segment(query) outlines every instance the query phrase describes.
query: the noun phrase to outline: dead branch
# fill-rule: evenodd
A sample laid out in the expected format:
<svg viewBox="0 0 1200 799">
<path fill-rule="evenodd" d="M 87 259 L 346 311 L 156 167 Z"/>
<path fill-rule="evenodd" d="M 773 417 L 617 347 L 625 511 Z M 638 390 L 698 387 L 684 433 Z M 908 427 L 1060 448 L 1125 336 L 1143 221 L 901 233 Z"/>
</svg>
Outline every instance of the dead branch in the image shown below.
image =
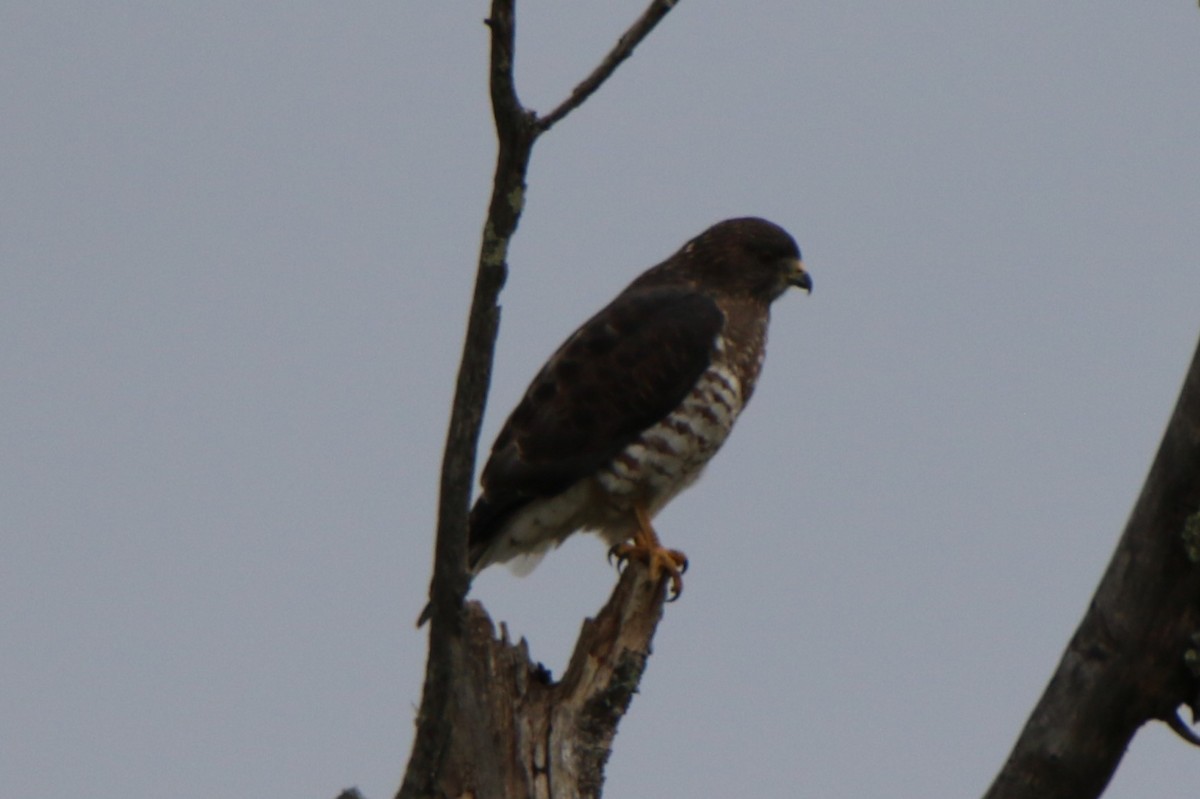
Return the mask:
<svg viewBox="0 0 1200 799">
<path fill-rule="evenodd" d="M 1198 346 L 1157 455 L 1114 555 L 1082 621 L 1070 641 L 1056 671 L 985 799 L 1082 799 L 1101 796 L 1136 730 L 1149 720 L 1164 720 L 1180 733 L 1179 707 L 1190 704 L 1194 715 L 1200 708 L 1200 681 L 1188 662 L 1196 660 L 1195 634 L 1200 630 L 1200 566 L 1187 535 L 1200 508 L 1200 350 Z"/>
<path fill-rule="evenodd" d="M 518 776 L 536 774 L 535 759 L 520 760 L 526 750 L 493 736 L 500 731 L 515 732 L 500 722 L 523 707 L 511 693 L 512 682 L 497 681 L 497 673 L 479 671 L 478 657 L 487 655 L 509 664 L 508 676 L 537 672 L 523 649 L 496 643 L 482 606 L 463 607 L 470 580 L 466 565 L 466 528 L 477 445 L 485 407 L 500 316 L 498 298 L 507 276 L 507 250 L 523 210 L 529 161 L 536 138 L 586 100 L 674 5 L 674 0 L 654 0 L 594 72 L 543 121 L 520 104 L 514 77 L 515 39 L 515 0 L 494 0 L 486 23 L 490 31 L 490 91 L 498 143 L 492 194 L 482 236 L 476 280 L 442 463 L 434 567 L 430 590 L 430 647 L 413 751 L 398 796 L 402 799 L 431 796 L 515 796 L 536 794 L 499 792 L 502 785 L 513 787 Z M 591 678 L 584 693 L 560 692 L 548 725 L 550 766 L 541 767 L 553 795 L 598 796 L 602 769 L 616 725 L 637 684 L 661 610 L 661 598 L 632 588 L 646 581 L 641 568 L 628 569 L 605 611 L 581 638 L 581 646 L 591 630 L 600 629 L 606 637 L 589 645 L 590 652 L 609 652 L 620 679 Z M 583 729 L 571 720 L 585 717 L 598 724 L 586 728 L 599 759 L 553 749 L 562 735 L 580 734 Z M 591 711 L 599 697 L 617 698 L 620 711 L 601 718 Z M 624 667 L 631 659 L 641 661 L 637 669 Z M 569 779 L 580 779 L 578 790 L 570 787 Z M 628 630 L 632 618 L 644 620 Z M 595 672 L 584 663 L 581 674 Z"/>
</svg>

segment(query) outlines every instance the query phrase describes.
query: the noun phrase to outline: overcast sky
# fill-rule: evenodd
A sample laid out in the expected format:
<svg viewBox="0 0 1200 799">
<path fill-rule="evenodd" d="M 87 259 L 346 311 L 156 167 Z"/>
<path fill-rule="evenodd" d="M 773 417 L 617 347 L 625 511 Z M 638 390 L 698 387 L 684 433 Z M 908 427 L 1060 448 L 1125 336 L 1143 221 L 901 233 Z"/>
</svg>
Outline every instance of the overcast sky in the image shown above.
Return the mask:
<svg viewBox="0 0 1200 799">
<path fill-rule="evenodd" d="M 525 214 L 513 245 L 484 448 L 536 369 L 563 337 L 640 272 L 718 219 L 755 213 L 786 226 L 799 240 L 817 289 L 776 303 L 766 368 L 753 401 L 704 479 L 658 518 L 663 540 L 692 558 L 684 597 L 667 608 L 645 679 L 616 740 L 605 796 L 977 797 L 997 772 L 1087 604 L 1142 483 L 1200 331 L 1200 12 L 1194 2 L 735 2 L 683 0 L 603 90 L 536 145 Z M 493 159 L 483 2 L 114 2 L 0 3 L 0 793 L 8 797 L 329 797 L 354 784 L 372 799 L 392 796 L 407 760 L 425 660 L 425 633 L 412 627 L 428 588 L 439 463 Z M 499 566 L 481 575 L 472 592 L 558 674 L 584 617 L 601 607 L 615 579 L 599 540 L 578 535 L 523 580 Z M 641 10 L 642 0 L 524 0 L 519 9 L 517 65 L 521 99 L 543 112 L 559 102 Z M 1195 797 L 1200 756 L 1158 724 L 1138 734 L 1107 797 Z"/>
</svg>

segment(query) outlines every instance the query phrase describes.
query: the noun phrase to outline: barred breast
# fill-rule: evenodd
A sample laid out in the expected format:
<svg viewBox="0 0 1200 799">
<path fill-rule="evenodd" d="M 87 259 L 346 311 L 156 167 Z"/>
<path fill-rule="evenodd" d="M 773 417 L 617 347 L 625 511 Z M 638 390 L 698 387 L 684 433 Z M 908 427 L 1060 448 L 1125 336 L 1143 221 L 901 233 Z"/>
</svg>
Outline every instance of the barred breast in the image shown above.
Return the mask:
<svg viewBox="0 0 1200 799">
<path fill-rule="evenodd" d="M 706 370 L 678 408 L 641 434 L 594 477 L 596 484 L 607 496 L 607 502 L 601 504 L 619 513 L 604 519 L 589 520 L 587 526 L 597 530 L 610 543 L 618 543 L 630 534 L 630 514 L 635 501 L 643 503 L 652 516 L 680 492 L 698 479 L 707 463 L 725 441 L 744 405 L 743 387 L 737 375 L 725 363 L 715 363 Z"/>
</svg>

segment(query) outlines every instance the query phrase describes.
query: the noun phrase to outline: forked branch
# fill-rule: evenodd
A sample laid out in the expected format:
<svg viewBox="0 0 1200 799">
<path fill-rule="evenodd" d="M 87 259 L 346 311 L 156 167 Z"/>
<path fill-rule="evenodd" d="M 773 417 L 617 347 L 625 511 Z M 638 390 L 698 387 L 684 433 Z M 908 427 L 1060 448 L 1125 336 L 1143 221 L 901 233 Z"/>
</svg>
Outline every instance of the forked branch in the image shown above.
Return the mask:
<svg viewBox="0 0 1200 799">
<path fill-rule="evenodd" d="M 537 126 L 542 131 L 546 131 L 580 105 L 597 90 L 600 86 L 633 51 L 637 46 L 670 11 L 676 4 L 678 0 L 654 0 L 644 12 L 622 36 L 594 71 L 575 87 L 568 98 L 548 114 L 538 119 Z"/>
<path fill-rule="evenodd" d="M 474 658 L 485 652 L 504 653 L 516 673 L 540 674 L 523 649 L 496 642 L 482 606 L 463 607 L 470 580 L 466 564 L 467 519 L 476 452 L 489 384 L 500 317 L 498 298 L 507 277 L 507 251 L 523 210 L 529 160 L 536 138 L 592 95 L 674 5 L 676 0 L 654 0 L 603 61 L 550 115 L 540 120 L 520 103 L 514 76 L 515 42 L 515 0 L 493 0 L 487 23 L 490 33 L 489 85 L 498 142 L 492 193 L 484 225 L 475 285 L 442 463 L 433 577 L 430 588 L 430 646 L 415 742 L 399 797 L 403 799 L 442 795 L 516 796 L 536 778 L 548 785 L 544 747 L 541 767 L 514 742 L 498 747 L 495 734 L 517 735 L 513 714 L 531 712 L 513 695 L 513 685 L 481 671 Z M 641 651 L 641 665 L 661 613 L 661 596 L 629 586 L 645 584 L 647 577 L 635 566 L 626 571 L 601 619 L 611 620 L 586 629 L 581 641 L 592 639 L 588 652 L 613 649 L 616 663 L 631 662 L 621 652 Z M 602 769 L 616 725 L 642 674 L 641 669 L 621 671 L 625 696 L 619 712 L 607 717 L 608 731 L 599 737 L 604 749 L 593 770 L 571 761 L 556 762 L 554 773 L 564 791 L 575 776 L 586 782 L 586 791 L 569 795 L 598 796 Z M 548 734 L 571 735 L 579 732 L 563 715 L 567 704 L 557 705 L 546 721 Z M 643 619 L 644 646 L 629 643 L 630 618 Z M 614 683 L 600 680 L 593 689 L 610 692 Z"/>
</svg>

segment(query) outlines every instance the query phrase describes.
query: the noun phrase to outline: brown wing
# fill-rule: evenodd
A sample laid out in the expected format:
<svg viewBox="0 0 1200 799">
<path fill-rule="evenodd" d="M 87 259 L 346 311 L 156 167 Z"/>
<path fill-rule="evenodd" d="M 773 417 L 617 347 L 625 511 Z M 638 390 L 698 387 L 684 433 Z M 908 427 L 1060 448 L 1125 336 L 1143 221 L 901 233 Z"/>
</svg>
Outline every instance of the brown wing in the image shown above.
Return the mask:
<svg viewBox="0 0 1200 799">
<path fill-rule="evenodd" d="M 725 317 L 712 299 L 686 287 L 630 288 L 578 329 L 543 366 L 500 432 L 482 476 L 484 492 L 472 510 L 469 541 L 472 554 L 481 552 L 510 515 L 534 498 L 555 495 L 602 467 L 645 430 L 677 408 L 709 365 L 716 338 Z"/>
</svg>

